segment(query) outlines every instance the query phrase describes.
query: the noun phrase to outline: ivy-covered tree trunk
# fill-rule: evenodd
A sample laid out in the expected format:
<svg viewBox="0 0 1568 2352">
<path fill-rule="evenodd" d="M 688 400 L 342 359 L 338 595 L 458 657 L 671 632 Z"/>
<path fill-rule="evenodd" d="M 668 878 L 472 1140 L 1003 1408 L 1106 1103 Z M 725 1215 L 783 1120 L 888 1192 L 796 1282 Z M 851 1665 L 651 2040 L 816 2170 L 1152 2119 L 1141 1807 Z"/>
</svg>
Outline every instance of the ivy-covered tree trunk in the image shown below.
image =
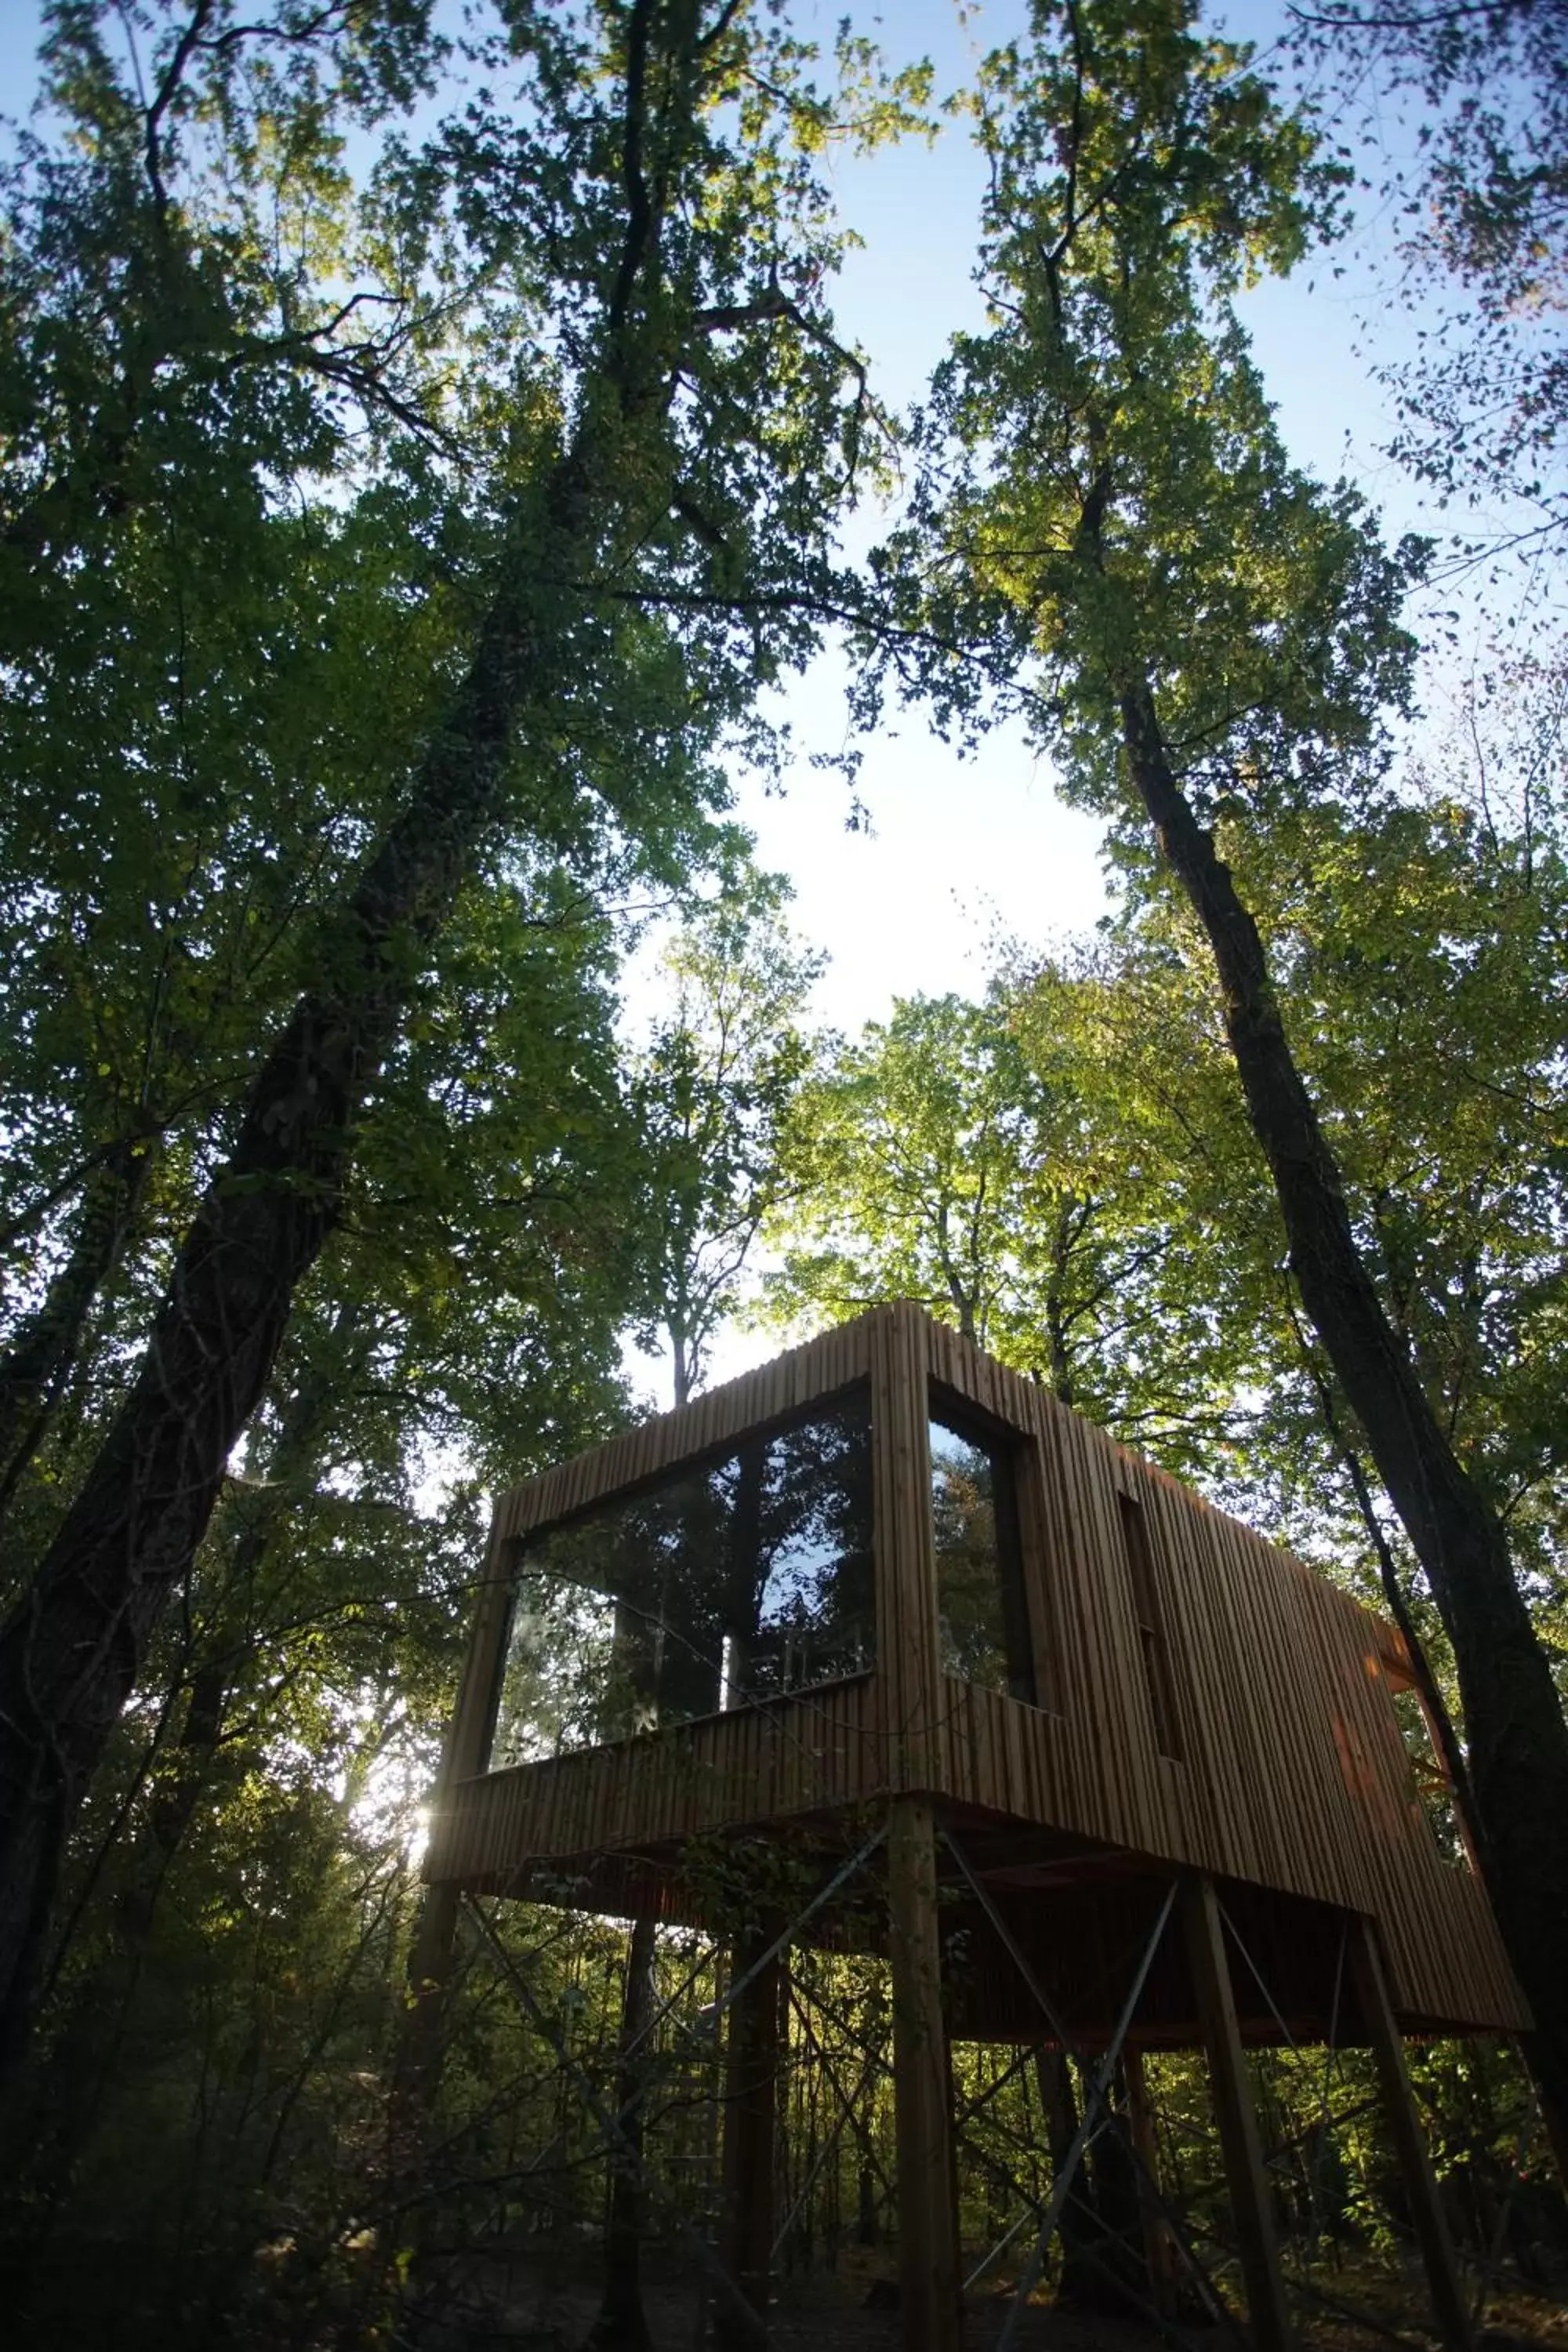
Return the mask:
<svg viewBox="0 0 1568 2352">
<path fill-rule="evenodd" d="M 205 1535 L 231 1450 L 263 1391 L 296 1291 L 339 1216 L 360 1115 L 458 895 L 502 832 L 547 838 L 567 855 L 630 851 L 654 864 L 709 823 L 725 727 L 754 721 L 759 688 L 815 647 L 835 563 L 832 520 L 855 487 L 868 412 L 863 363 L 835 340 L 818 296 L 836 257 L 831 197 L 810 160 L 822 134 L 809 54 L 767 12 L 702 0 L 635 0 L 616 10 L 518 14 L 519 105 L 475 98 L 426 148 L 420 204 L 448 205 L 455 238 L 472 247 L 487 378 L 475 475 L 489 509 L 455 544 L 496 551 L 475 586 L 473 653 L 391 819 L 323 926 L 305 992 L 260 1060 L 231 1152 L 197 1208 L 119 1412 L 28 1590 L 0 1631 L 0 2050 L 16 2037 L 68 1826 L 140 1672 L 150 1632 Z M 907 112 L 897 78 L 856 117 L 863 142 L 896 133 Z M 487 303 L 500 284 L 517 303 L 518 350 L 499 352 Z"/>
<path fill-rule="evenodd" d="M 1269 1162 L 1300 1295 L 1428 1580 L 1452 1643 L 1464 1711 L 1482 1870 L 1511 1958 L 1536 2020 L 1528 2045 L 1560 2168 L 1568 2179 L 1568 1738 L 1551 1666 L 1518 1585 L 1502 1527 L 1451 1446 L 1384 1307 L 1353 1236 L 1340 1170 L 1288 1041 L 1258 927 L 1174 776 L 1147 680 L 1133 679 L 1121 694 L 1122 739 L 1130 771 L 1165 857 L 1201 920 L 1215 960 L 1226 1029 L 1254 1132 Z"/>
<path fill-rule="evenodd" d="M 119 1910 L 121 1944 L 139 1950 L 147 1945 L 165 1883 L 201 1807 L 225 1779 L 244 1769 L 244 1745 L 237 1763 L 225 1769 L 234 1712 L 256 1636 L 248 1605 L 270 1549 L 289 1518 L 308 1504 L 316 1488 L 333 1402 L 331 1375 L 309 1366 L 296 1391 L 284 1402 L 264 1464 L 261 1486 L 235 1487 L 225 1499 L 212 1550 L 222 1550 L 204 1640 L 182 1673 L 187 1694 L 183 1721 L 163 1769 L 153 1780 L 138 1840 L 138 1860 Z M 347 1301 L 332 1318 L 333 1361 L 341 1379 L 349 1370 L 346 1347 L 364 1319 L 360 1301 Z M 58 1947 L 50 1969 L 59 1965 Z"/>
<path fill-rule="evenodd" d="M 356 1118 L 367 1086 L 392 1044 L 419 954 L 448 908 L 479 839 L 499 809 L 513 724 L 547 661 L 536 618 L 515 588 L 497 600 L 448 721 L 429 750 L 412 801 L 363 874 L 331 953 L 331 983 L 303 998 L 259 1069 L 234 1152 L 207 1192 L 184 1244 L 132 1388 L 36 1577 L 0 1633 L 0 2052 L 14 2042 L 25 2013 L 26 1984 L 50 1904 L 65 1831 L 132 1686 L 151 1630 L 205 1532 L 231 1451 L 264 1391 L 299 1282 L 313 1263 L 338 1216 Z M 562 466 L 554 501 L 563 524 L 582 498 L 580 463 Z"/>
</svg>

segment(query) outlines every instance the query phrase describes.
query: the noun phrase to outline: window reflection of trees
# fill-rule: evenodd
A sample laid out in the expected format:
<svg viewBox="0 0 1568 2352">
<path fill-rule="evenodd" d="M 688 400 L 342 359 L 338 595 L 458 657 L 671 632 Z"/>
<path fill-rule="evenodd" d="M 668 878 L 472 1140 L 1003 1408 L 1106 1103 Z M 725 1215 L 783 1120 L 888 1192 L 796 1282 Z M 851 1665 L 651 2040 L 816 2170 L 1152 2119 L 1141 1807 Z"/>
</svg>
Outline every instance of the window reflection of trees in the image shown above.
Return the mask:
<svg viewBox="0 0 1568 2352">
<path fill-rule="evenodd" d="M 748 1441 L 725 1459 L 633 1498 L 619 1500 L 526 1543 L 516 1573 L 490 1760 L 495 1769 L 612 1739 L 867 1670 L 873 1659 L 870 1443 L 868 1401 L 855 1395 L 808 1421 Z"/>
<path fill-rule="evenodd" d="M 947 1673 L 1029 1700 L 1034 1693 L 1009 1462 L 1004 1452 L 933 1417 L 930 1423 L 932 1508 L 937 1567 L 939 1624 L 942 1667 Z"/>
</svg>

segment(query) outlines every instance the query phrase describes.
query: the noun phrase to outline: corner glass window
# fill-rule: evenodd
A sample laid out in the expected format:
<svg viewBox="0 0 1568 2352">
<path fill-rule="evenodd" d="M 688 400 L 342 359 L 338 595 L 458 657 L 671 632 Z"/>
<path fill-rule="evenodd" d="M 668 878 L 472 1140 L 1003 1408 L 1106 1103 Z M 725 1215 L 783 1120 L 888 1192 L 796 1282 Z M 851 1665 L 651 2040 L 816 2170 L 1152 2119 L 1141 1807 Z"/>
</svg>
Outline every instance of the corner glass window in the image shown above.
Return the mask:
<svg viewBox="0 0 1568 2352">
<path fill-rule="evenodd" d="M 961 1427 L 941 1412 L 930 1420 L 932 1510 L 935 1538 L 940 1642 L 943 1671 L 1034 1703 L 1036 1689 L 1023 1580 L 1012 1450 L 973 1427 Z"/>
<path fill-rule="evenodd" d="M 511 1610 L 489 1759 L 492 1770 L 608 1741 L 862 1672 L 874 1663 L 869 1405 L 865 1392 L 855 1392 L 805 1422 L 747 1441 L 722 1460 L 600 1507 L 523 1543 L 513 1580 Z"/>
</svg>

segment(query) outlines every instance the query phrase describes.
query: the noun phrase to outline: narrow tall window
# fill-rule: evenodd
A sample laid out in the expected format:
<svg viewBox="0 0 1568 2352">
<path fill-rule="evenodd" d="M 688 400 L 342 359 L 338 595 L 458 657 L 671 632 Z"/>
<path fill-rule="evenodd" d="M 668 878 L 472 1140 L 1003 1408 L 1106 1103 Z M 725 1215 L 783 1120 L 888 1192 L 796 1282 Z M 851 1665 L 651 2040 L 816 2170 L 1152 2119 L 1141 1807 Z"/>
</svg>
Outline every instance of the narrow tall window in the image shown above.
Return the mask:
<svg viewBox="0 0 1568 2352">
<path fill-rule="evenodd" d="M 1012 1449 L 973 1427 L 959 1427 L 933 1414 L 929 1424 L 942 1662 L 944 1671 L 1033 1704 L 1036 1694 L 1028 1620 L 1025 1598 Z"/>
<path fill-rule="evenodd" d="M 1160 1605 L 1157 1575 L 1142 1506 L 1131 1496 L 1119 1491 L 1118 1498 L 1124 1548 L 1129 1570 L 1143 1674 L 1159 1753 L 1169 1760 L 1182 1761 L 1183 1752 L 1173 1685 Z"/>
</svg>

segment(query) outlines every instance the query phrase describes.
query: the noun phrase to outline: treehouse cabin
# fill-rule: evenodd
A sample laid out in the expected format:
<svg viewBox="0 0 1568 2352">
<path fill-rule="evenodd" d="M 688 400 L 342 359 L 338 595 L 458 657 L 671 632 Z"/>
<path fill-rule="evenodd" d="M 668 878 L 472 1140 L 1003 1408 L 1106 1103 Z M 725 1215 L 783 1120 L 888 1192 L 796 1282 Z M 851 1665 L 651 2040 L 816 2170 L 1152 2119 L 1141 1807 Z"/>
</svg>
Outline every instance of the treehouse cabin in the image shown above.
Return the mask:
<svg viewBox="0 0 1568 2352">
<path fill-rule="evenodd" d="M 1434 2295 L 1449 2340 L 1464 2337 L 1463 2304 L 1443 2283 L 1440 2227 L 1403 2084 L 1399 2035 L 1515 2030 L 1528 2021 L 1423 1725 L 1397 1632 L 1275 1545 L 1236 1523 L 910 1305 L 879 1309 L 501 1497 L 426 1867 L 437 1885 L 724 1929 L 723 1891 L 748 1853 L 785 1854 L 794 1890 L 754 1957 L 760 1982 L 794 1940 L 885 1951 L 894 1974 L 905 2340 L 913 2347 L 955 2341 L 945 2049 L 949 2038 L 1033 2042 L 1114 2056 L 1188 2045 L 1206 2047 L 1258 2340 L 1286 2337 L 1241 2044 L 1280 2040 L 1371 2041 L 1430 2227 Z M 754 2295 L 768 2239 L 753 2210 L 730 2252 Z"/>
</svg>

